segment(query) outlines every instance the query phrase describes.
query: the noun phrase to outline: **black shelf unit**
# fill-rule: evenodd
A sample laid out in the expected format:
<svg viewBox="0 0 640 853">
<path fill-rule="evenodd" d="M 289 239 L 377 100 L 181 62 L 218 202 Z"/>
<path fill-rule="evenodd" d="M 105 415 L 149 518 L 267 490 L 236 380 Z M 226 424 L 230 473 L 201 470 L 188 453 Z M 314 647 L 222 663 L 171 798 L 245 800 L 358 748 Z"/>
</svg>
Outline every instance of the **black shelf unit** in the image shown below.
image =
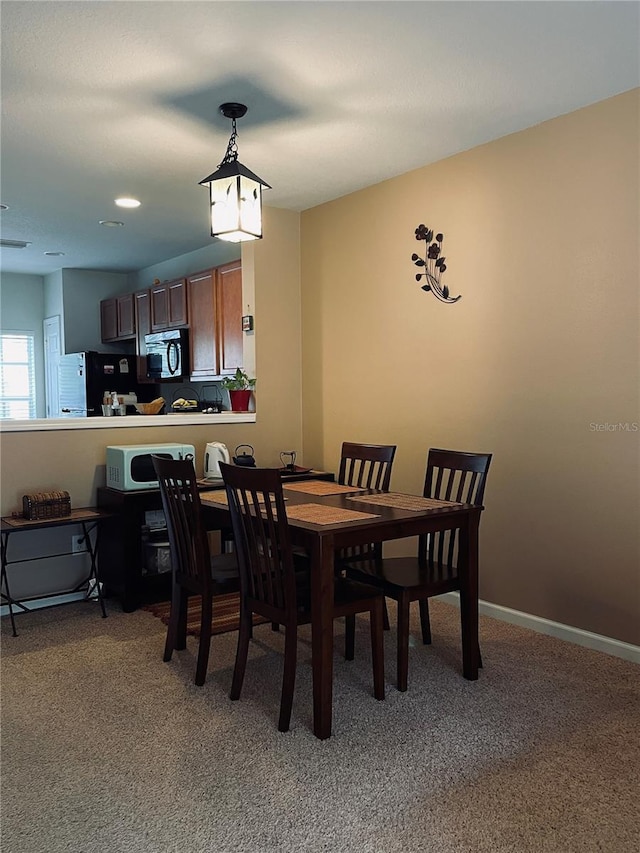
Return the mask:
<svg viewBox="0 0 640 853">
<path fill-rule="evenodd" d="M 111 517 L 104 520 L 99 544 L 98 561 L 98 577 L 103 586 L 103 594 L 107 597 L 118 597 L 125 612 L 132 612 L 144 605 L 169 600 L 171 595 L 171 572 L 154 573 L 146 571 L 144 555 L 146 518 L 146 512 L 162 510 L 162 503 L 159 489 L 120 491 L 104 486 L 97 489 L 97 506 L 112 513 Z M 334 481 L 334 474 L 320 471 L 311 471 L 305 474 L 287 475 L 286 482 L 314 479 Z M 217 484 L 201 485 L 202 490 L 223 489 L 221 482 Z"/>
</svg>

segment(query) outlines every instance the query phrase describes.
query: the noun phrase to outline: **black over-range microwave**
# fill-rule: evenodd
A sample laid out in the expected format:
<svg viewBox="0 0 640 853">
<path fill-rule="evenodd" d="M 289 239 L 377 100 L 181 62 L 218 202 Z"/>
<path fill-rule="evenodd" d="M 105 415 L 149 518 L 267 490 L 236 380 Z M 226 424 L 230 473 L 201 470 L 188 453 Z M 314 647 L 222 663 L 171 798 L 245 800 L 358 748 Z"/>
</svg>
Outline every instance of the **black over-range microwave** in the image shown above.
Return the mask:
<svg viewBox="0 0 640 853">
<path fill-rule="evenodd" d="M 156 381 L 183 381 L 189 379 L 189 356 L 188 329 L 174 329 L 144 335 L 147 354 L 147 377 Z"/>
</svg>

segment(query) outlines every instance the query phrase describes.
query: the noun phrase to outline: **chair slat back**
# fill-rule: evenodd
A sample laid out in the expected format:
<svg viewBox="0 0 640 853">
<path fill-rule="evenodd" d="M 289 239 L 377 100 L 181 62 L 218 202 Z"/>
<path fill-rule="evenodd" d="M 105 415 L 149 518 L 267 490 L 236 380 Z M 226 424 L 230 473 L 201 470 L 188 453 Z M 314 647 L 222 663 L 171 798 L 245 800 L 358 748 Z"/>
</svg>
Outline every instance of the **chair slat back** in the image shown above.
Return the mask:
<svg viewBox="0 0 640 853">
<path fill-rule="evenodd" d="M 475 505 L 482 505 L 486 482 L 492 454 L 480 454 L 432 448 L 428 452 L 427 468 L 423 493 L 425 497 Z M 444 571 L 455 568 L 457 559 L 458 529 L 436 533 L 420 539 L 419 554 L 431 564 L 439 564 Z"/>
<path fill-rule="evenodd" d="M 344 442 L 342 446 L 338 480 L 339 484 L 389 491 L 393 460 L 396 449 L 396 445 L 373 445 Z"/>
<path fill-rule="evenodd" d="M 393 460 L 396 449 L 396 445 L 375 445 L 344 442 L 342 446 L 338 482 L 345 485 L 389 491 Z M 382 546 L 373 544 L 355 546 L 343 549 L 339 553 L 339 560 L 355 560 L 366 559 L 375 554 L 382 555 Z"/>
<path fill-rule="evenodd" d="M 296 610 L 296 584 L 289 529 L 287 520 L 280 473 L 278 469 L 248 468 L 221 463 L 220 468 L 226 488 L 240 572 L 241 593 L 267 605 L 283 614 L 282 622 L 286 623 Z"/>
<path fill-rule="evenodd" d="M 192 589 L 200 591 L 204 595 L 209 594 L 211 586 L 211 564 L 208 537 L 202 520 L 200 496 L 197 488 L 195 471 L 192 459 L 178 460 L 152 455 L 152 461 L 157 475 L 168 532 L 172 565 L 172 571 L 185 580 Z"/>
</svg>

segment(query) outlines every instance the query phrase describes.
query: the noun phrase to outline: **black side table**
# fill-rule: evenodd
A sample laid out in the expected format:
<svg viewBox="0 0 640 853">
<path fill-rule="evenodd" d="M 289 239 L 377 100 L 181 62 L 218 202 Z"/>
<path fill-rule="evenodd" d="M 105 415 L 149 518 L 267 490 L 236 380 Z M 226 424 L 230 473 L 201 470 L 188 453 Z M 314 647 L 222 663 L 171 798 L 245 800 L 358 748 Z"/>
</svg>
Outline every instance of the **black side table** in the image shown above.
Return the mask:
<svg viewBox="0 0 640 853">
<path fill-rule="evenodd" d="M 1 553 L 0 586 L 0 602 L 8 604 L 13 636 L 17 636 L 14 612 L 14 606 L 27 612 L 31 609 L 25 603 L 48 598 L 53 598 L 78 592 L 86 585 L 86 601 L 95 592 L 100 603 L 103 619 L 107 615 L 98 578 L 98 549 L 102 522 L 111 517 L 111 513 L 95 507 L 86 507 L 72 510 L 70 515 L 58 518 L 35 520 L 29 520 L 17 517 L 2 517 L 0 533 Z M 51 554 L 14 560 L 8 558 L 9 539 L 13 535 L 47 528 L 67 526 L 78 525 L 82 528 L 85 551 L 90 556 L 91 564 L 88 576 L 72 589 L 25 598 L 20 600 L 13 598 L 10 591 L 7 567 L 19 563 L 26 563 L 68 555 L 69 551 L 58 554 Z M 93 542 L 91 534 L 95 529 L 96 534 Z"/>
</svg>

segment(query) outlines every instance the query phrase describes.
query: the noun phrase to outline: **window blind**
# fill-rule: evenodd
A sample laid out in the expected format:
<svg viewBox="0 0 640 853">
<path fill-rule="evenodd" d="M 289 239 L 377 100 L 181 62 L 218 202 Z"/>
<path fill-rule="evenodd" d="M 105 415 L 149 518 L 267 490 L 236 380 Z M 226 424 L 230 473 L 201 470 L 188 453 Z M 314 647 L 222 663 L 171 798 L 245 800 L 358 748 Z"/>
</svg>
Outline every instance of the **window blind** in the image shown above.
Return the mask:
<svg viewBox="0 0 640 853">
<path fill-rule="evenodd" d="M 34 333 L 1 333 L 0 338 L 0 418 L 21 419 L 31 419 L 36 417 L 35 362 Z"/>
</svg>

